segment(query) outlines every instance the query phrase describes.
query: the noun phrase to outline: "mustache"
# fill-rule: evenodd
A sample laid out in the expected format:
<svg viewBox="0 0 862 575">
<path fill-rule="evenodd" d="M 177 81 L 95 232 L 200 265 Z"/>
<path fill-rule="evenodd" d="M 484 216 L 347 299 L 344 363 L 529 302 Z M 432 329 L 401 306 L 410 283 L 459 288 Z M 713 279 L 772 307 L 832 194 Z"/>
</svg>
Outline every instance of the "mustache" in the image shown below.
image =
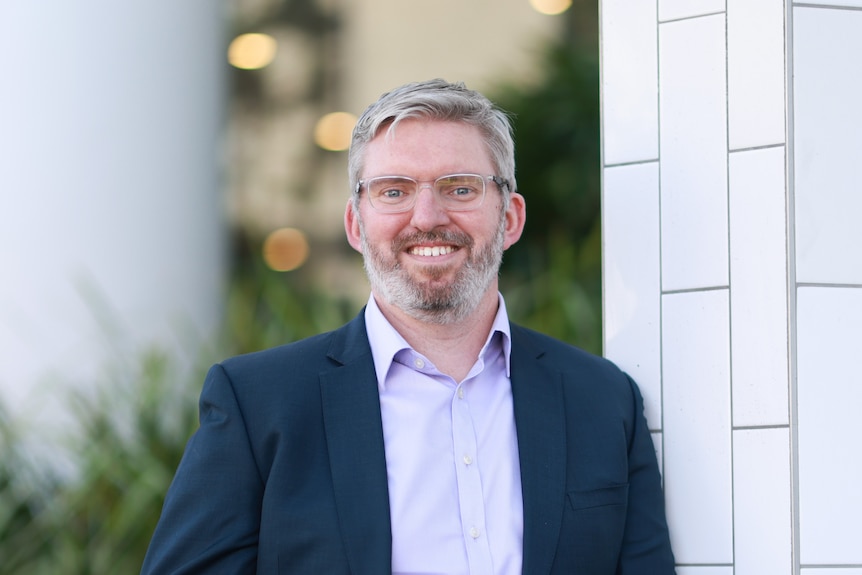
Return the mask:
<svg viewBox="0 0 862 575">
<path fill-rule="evenodd" d="M 451 230 L 438 230 L 440 231 L 418 232 L 402 234 L 396 237 L 392 243 L 392 247 L 395 252 L 403 251 L 407 246 L 425 243 L 444 243 L 460 247 L 472 247 L 474 243 L 473 239 L 465 233 Z"/>
</svg>

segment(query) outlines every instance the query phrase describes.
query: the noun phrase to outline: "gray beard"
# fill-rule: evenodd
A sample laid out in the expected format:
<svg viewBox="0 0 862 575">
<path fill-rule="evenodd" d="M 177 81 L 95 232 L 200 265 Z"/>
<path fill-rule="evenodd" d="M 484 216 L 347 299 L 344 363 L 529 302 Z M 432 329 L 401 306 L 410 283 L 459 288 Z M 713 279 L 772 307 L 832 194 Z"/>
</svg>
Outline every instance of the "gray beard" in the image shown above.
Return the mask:
<svg viewBox="0 0 862 575">
<path fill-rule="evenodd" d="M 476 309 L 497 275 L 502 261 L 505 220 L 501 222 L 492 241 L 487 246 L 473 253 L 474 242 L 468 235 L 458 232 L 431 232 L 412 234 L 395 238 L 391 244 L 389 258 L 367 241 L 363 223 L 360 218 L 360 236 L 363 252 L 365 269 L 373 291 L 378 294 L 388 303 L 400 309 L 413 318 L 421 321 L 443 325 L 456 323 L 465 319 Z M 444 285 L 433 285 L 415 280 L 398 262 L 397 256 L 406 244 L 440 241 L 471 250 L 470 255 L 451 283 Z M 425 271 L 433 282 L 438 280 L 445 272 L 430 266 Z"/>
</svg>

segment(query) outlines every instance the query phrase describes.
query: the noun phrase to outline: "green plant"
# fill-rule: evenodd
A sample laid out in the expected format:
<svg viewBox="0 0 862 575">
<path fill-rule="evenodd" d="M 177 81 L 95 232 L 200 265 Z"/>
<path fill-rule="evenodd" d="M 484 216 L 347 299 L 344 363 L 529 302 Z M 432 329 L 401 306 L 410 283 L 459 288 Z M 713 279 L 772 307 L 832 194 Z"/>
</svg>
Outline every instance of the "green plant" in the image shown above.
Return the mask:
<svg viewBox="0 0 862 575">
<path fill-rule="evenodd" d="M 598 63 L 594 53 L 561 42 L 547 48 L 543 62 L 544 81 L 536 86 L 503 85 L 494 99 L 512 115 L 516 142 L 517 187 L 527 200 L 527 221 L 522 239 L 506 253 L 501 282 L 513 319 L 597 353 L 601 353 L 601 255 L 599 102 Z"/>
<path fill-rule="evenodd" d="M 175 378 L 177 372 L 166 354 L 158 352 L 146 353 L 131 371 L 103 383 L 92 395 L 70 391 L 67 402 L 73 417 L 59 440 L 52 439 L 46 431 L 18 433 L 7 419 L 0 432 L 5 453 L 0 471 L 0 570 L 3 575 L 106 574 L 137 573 L 161 508 L 161 504 L 187 440 L 197 421 L 194 398 L 200 383 L 191 386 Z M 49 442 L 54 457 L 71 462 L 69 470 L 58 469 L 47 462 L 29 460 L 20 454 L 30 437 Z"/>
</svg>

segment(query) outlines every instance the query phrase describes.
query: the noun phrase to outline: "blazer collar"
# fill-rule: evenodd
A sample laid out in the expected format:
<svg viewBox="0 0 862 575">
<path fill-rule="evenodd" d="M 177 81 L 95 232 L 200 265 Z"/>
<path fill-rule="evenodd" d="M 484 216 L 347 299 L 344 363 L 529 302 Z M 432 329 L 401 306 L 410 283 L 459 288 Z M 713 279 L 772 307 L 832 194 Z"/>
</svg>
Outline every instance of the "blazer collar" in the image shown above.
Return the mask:
<svg viewBox="0 0 862 575">
<path fill-rule="evenodd" d="M 391 533 L 387 476 L 378 390 L 372 357 L 365 329 L 364 313 L 360 313 L 358 317 L 334 333 L 328 356 L 333 362 L 333 367 L 320 374 L 323 419 L 328 447 L 333 486 L 341 532 L 351 573 L 364 574 L 390 573 L 391 569 Z"/>
<path fill-rule="evenodd" d="M 524 512 L 523 574 L 550 573 L 558 542 L 565 500 L 566 448 L 566 428 L 561 373 L 543 361 L 544 352 L 538 345 L 536 338 L 523 328 L 512 325 L 512 369 L 511 382 L 519 451 Z"/>
</svg>

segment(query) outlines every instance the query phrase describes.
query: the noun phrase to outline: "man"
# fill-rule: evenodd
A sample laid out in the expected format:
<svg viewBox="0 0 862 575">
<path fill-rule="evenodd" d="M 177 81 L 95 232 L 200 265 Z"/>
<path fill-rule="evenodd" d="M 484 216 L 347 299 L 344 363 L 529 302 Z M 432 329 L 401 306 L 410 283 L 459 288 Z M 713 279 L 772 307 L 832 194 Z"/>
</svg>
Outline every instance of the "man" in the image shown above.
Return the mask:
<svg viewBox="0 0 862 575">
<path fill-rule="evenodd" d="M 437 80 L 403 86 L 384 95 L 357 121 L 349 154 L 350 183 L 354 193 L 344 212 L 348 243 L 362 253 L 371 286 L 369 303 L 356 319 L 336 331 L 266 351 L 230 359 L 210 369 L 200 400 L 201 427 L 190 441 L 169 492 L 143 568 L 146 574 L 468 574 L 473 575 L 606 574 L 649 575 L 673 573 L 660 478 L 639 392 L 633 382 L 609 362 L 509 322 L 496 279 L 503 252 L 520 238 L 525 219 L 525 199 L 515 189 L 514 150 L 508 118 L 483 96 L 460 85 Z"/>
</svg>

